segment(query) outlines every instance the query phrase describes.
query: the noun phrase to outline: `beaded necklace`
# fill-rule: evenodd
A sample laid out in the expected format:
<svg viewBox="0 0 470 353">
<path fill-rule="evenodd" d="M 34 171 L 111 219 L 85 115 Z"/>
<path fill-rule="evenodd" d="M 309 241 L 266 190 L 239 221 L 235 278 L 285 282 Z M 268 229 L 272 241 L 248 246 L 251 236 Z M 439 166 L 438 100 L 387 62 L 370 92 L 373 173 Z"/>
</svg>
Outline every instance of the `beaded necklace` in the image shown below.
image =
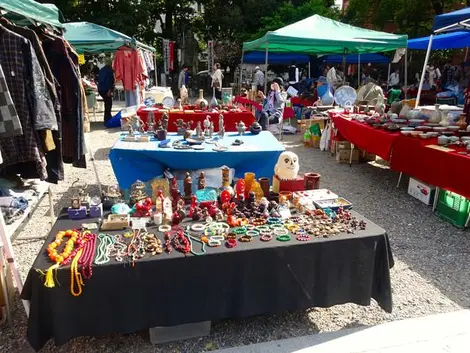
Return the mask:
<svg viewBox="0 0 470 353">
<path fill-rule="evenodd" d="M 78 263 L 84 249 L 80 249 L 72 260 L 71 269 L 70 274 L 71 272 L 71 280 L 70 289 L 71 293 L 73 296 L 77 296 L 81 295 L 82 291 L 82 286 L 84 285 L 82 275 L 78 270 Z M 77 286 L 77 291 L 75 291 L 75 281 Z"/>
<path fill-rule="evenodd" d="M 89 232 L 84 235 L 87 239 L 83 248 L 83 252 L 78 263 L 81 267 L 81 272 L 84 279 L 90 279 L 92 276 L 92 265 L 96 250 L 96 238 L 97 238 L 96 234 L 93 234 Z"/>
<path fill-rule="evenodd" d="M 110 261 L 110 255 L 116 241 L 115 239 L 116 238 L 111 235 L 100 233 L 98 236 L 99 244 L 96 251 L 96 256 L 93 262 L 97 265 L 101 265 L 106 263 Z"/>
<path fill-rule="evenodd" d="M 115 256 L 115 260 L 119 262 L 122 262 L 124 258 L 127 254 L 127 245 L 123 242 L 122 237 L 121 235 L 116 235 L 114 244 L 112 248 L 112 251 L 111 256 Z"/>
</svg>

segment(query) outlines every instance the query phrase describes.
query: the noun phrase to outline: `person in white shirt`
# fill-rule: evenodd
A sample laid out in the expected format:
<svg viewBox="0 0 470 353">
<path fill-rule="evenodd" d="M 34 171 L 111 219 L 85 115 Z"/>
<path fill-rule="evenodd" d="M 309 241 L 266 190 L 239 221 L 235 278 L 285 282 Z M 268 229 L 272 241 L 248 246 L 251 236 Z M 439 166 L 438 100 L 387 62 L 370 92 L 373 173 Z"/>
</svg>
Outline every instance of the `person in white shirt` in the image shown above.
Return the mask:
<svg viewBox="0 0 470 353">
<path fill-rule="evenodd" d="M 220 68 L 220 63 L 215 63 L 213 69 L 214 67 L 214 72 L 212 76 L 212 80 L 211 87 L 214 88 L 215 93 L 215 97 L 217 100 L 221 100 L 222 98 L 221 90 L 223 77 L 224 77 Z"/>
<path fill-rule="evenodd" d="M 294 61 L 292 64 L 290 68 L 288 73 L 289 75 L 289 84 L 298 90 L 299 74 L 299 70 Z"/>
<path fill-rule="evenodd" d="M 399 75 L 399 71 L 397 68 L 390 76 L 389 78 L 388 85 L 392 87 L 399 85 L 400 79 Z"/>
<path fill-rule="evenodd" d="M 255 70 L 253 85 L 254 83 L 257 87 L 258 91 L 260 91 L 264 92 L 264 79 L 265 79 L 263 71 L 257 66 L 256 65 Z"/>
<path fill-rule="evenodd" d="M 426 69 L 429 75 L 429 84 L 431 88 L 432 89 L 436 87 L 437 85 L 437 81 L 440 79 L 441 75 L 440 69 L 436 67 L 436 69 L 431 63 Z"/>
</svg>

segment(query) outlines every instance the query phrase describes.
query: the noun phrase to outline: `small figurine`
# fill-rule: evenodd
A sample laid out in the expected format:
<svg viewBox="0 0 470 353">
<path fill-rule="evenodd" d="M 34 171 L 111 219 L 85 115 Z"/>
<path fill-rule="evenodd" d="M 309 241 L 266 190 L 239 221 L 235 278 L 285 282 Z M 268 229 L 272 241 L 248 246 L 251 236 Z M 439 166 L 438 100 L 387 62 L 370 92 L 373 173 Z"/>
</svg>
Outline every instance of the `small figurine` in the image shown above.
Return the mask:
<svg viewBox="0 0 470 353">
<path fill-rule="evenodd" d="M 239 121 L 241 122 L 236 123 L 236 127 L 239 135 L 241 136 L 245 133 L 246 129 L 246 126 L 244 122 L 243 121 Z"/>
<path fill-rule="evenodd" d="M 153 128 L 154 133 L 155 132 L 159 130 L 163 130 L 162 121 L 160 118 L 156 123 Z"/>
<path fill-rule="evenodd" d="M 155 121 L 155 117 L 153 111 L 151 111 L 148 113 L 147 120 L 147 127 L 148 125 L 147 131 L 151 133 L 154 131 Z"/>
<path fill-rule="evenodd" d="M 214 133 L 214 124 L 211 120 L 209 128 L 209 136 L 211 139 Z"/>
<path fill-rule="evenodd" d="M 203 136 L 203 131 L 201 126 L 201 122 L 199 121 L 198 121 L 196 126 L 195 133 L 197 137 L 198 138 L 202 138 Z"/>
<path fill-rule="evenodd" d="M 180 199 L 177 204 L 177 211 L 182 221 L 186 216 L 185 207 L 185 202 L 181 199 Z"/>
<path fill-rule="evenodd" d="M 187 204 L 189 204 L 191 201 L 192 189 L 192 179 L 189 172 L 187 172 L 184 181 L 184 197 Z"/>
<path fill-rule="evenodd" d="M 253 210 L 255 207 L 256 200 L 256 196 L 254 192 L 250 191 L 249 194 L 248 198 L 245 203 L 247 209 L 249 210 Z"/>
<path fill-rule="evenodd" d="M 200 207 L 198 206 L 197 205 L 194 209 L 192 217 L 193 222 L 194 221 L 198 221 L 202 219 L 202 211 Z"/>
<path fill-rule="evenodd" d="M 147 197 L 145 200 L 141 200 L 134 204 L 132 211 L 131 209 L 132 216 L 137 217 L 150 217 L 151 215 L 152 206 L 152 202 L 151 198 Z"/>
<path fill-rule="evenodd" d="M 209 136 L 210 132 L 210 126 L 211 124 L 210 117 L 208 114 L 205 119 L 203 125 L 204 123 L 204 134 L 207 138 Z"/>
<path fill-rule="evenodd" d="M 162 116 L 161 121 L 162 128 L 163 130 L 167 130 L 168 132 L 168 124 L 169 118 L 167 113 L 165 111 Z"/>
<path fill-rule="evenodd" d="M 132 125 L 129 121 L 128 127 L 128 131 L 129 137 L 133 137 L 134 135 L 134 130 Z"/>
<path fill-rule="evenodd" d="M 281 153 L 276 164 L 274 168 L 275 175 L 282 180 L 289 180 L 296 179 L 299 169 L 299 158 L 295 153 L 288 151 Z"/>
<path fill-rule="evenodd" d="M 218 135 L 221 140 L 224 136 L 225 132 L 224 122 L 224 118 L 222 114 L 220 114 L 219 117 L 219 128 Z"/>
<path fill-rule="evenodd" d="M 193 215 L 198 204 L 195 194 L 191 196 L 191 201 L 189 213 L 189 217 L 193 217 Z"/>
<path fill-rule="evenodd" d="M 205 173 L 202 171 L 201 170 L 198 180 L 198 190 L 204 189 L 206 186 Z"/>
<path fill-rule="evenodd" d="M 224 221 L 224 216 L 223 212 L 219 209 L 216 212 L 215 217 L 217 222 L 220 222 Z"/>
<path fill-rule="evenodd" d="M 170 191 L 172 199 L 172 206 L 173 210 L 176 210 L 177 204 L 178 202 L 181 198 L 181 193 L 178 188 L 177 181 L 176 177 L 172 177 L 174 178 L 171 181 L 171 186 Z"/>
<path fill-rule="evenodd" d="M 209 212 L 207 208 L 204 208 L 202 211 L 202 217 L 205 221 L 207 223 L 211 223 L 213 219 L 212 218 L 209 214 Z"/>
<path fill-rule="evenodd" d="M 180 109 L 182 111 L 183 110 L 182 99 L 180 98 L 178 98 L 179 111 Z"/>
</svg>

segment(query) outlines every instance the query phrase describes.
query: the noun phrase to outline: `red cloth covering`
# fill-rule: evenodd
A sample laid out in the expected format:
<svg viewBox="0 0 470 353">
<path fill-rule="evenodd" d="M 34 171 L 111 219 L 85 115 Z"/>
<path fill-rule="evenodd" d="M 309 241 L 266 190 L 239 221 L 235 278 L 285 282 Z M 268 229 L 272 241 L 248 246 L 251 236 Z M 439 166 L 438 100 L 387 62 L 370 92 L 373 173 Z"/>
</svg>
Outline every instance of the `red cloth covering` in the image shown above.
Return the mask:
<svg viewBox="0 0 470 353">
<path fill-rule="evenodd" d="M 313 100 L 310 100 L 299 97 L 292 97 L 291 100 L 292 105 L 293 105 L 312 106 L 314 102 Z"/>
<path fill-rule="evenodd" d="M 391 165 L 392 169 L 411 176 L 424 182 L 454 192 L 470 199 L 470 184 L 468 178 L 470 171 L 470 157 L 458 154 L 459 151 L 466 151 L 461 147 L 452 147 L 456 152 L 446 152 L 426 147 L 424 146 L 437 144 L 437 138 L 429 139 L 415 138 L 401 135 L 394 141 Z"/>
<path fill-rule="evenodd" d="M 191 113 L 180 112 L 172 112 L 168 113 L 169 119 L 168 128 L 168 132 L 178 132 L 175 123 L 177 119 L 182 119 L 185 121 L 193 121 L 191 128 L 194 129 L 200 120 L 203 129 L 203 122 L 208 114 L 211 118 L 211 120 L 214 124 L 214 131 L 217 132 L 219 128 L 218 123 L 220 113 L 197 112 Z M 224 117 L 225 131 L 229 132 L 237 131 L 235 124 L 241 121 L 243 121 L 248 129 L 255 120 L 253 114 L 247 110 L 243 110 L 240 112 L 228 112 L 222 113 Z M 137 114 L 142 121 L 146 124 L 147 120 L 148 112 L 144 111 L 145 107 L 138 108 Z M 154 111 L 155 119 L 157 122 L 162 116 L 164 112 Z"/>
<path fill-rule="evenodd" d="M 334 123 L 340 135 L 357 147 L 366 151 L 377 155 L 385 160 L 390 161 L 393 144 L 395 139 L 401 135 L 398 133 L 393 133 L 380 129 L 374 128 L 364 123 L 346 119 L 343 116 L 330 112 L 330 117 Z"/>
</svg>

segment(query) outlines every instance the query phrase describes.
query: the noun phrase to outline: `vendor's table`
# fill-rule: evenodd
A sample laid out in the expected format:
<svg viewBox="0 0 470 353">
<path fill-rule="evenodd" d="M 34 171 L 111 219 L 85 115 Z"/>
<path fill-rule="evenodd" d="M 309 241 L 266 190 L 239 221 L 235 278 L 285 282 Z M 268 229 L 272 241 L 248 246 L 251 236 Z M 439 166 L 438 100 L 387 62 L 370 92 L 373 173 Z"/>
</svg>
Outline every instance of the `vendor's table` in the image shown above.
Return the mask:
<svg viewBox="0 0 470 353">
<path fill-rule="evenodd" d="M 258 102 L 249 99 L 245 97 L 239 96 L 235 96 L 233 102 L 236 103 L 240 104 L 253 106 L 256 110 L 261 111 L 263 108 L 262 104 Z M 295 115 L 294 109 L 291 107 L 285 107 L 283 111 L 283 119 L 286 120 L 293 118 Z"/>
<path fill-rule="evenodd" d="M 58 346 L 78 336 L 99 336 L 112 333 L 129 333 L 157 326 L 171 326 L 188 323 L 263 315 L 303 309 L 316 306 L 325 307 L 351 302 L 361 305 L 368 305 L 373 297 L 386 312 L 392 311 L 392 295 L 389 269 L 394 265 L 387 235 L 383 229 L 369 221 L 366 230 L 350 235 L 340 235 L 329 238 L 316 238 L 307 242 L 292 240 L 288 242 L 272 241 L 265 243 L 256 238 L 251 243 L 240 243 L 237 247 L 230 249 L 223 247 L 209 248 L 204 256 L 186 256 L 176 251 L 138 260 L 135 267 L 112 260 L 106 265 L 93 266 L 93 277 L 85 282 L 82 295 L 75 297 L 70 294 L 70 267 L 61 267 L 57 272 L 57 281 L 61 284 L 53 288 L 46 288 L 42 277 L 35 269 L 44 270 L 51 265 L 45 253 L 47 245 L 59 230 L 79 228 L 81 221 L 72 221 L 62 215 L 58 219 L 27 277 L 21 297 L 31 302 L 27 336 L 30 343 L 37 351 L 52 337 Z M 353 211 L 353 217 L 364 218 Z M 87 218 L 86 223 L 97 220 Z M 163 235 L 156 232 L 161 240 Z M 149 232 L 155 232 L 150 226 Z"/>
<path fill-rule="evenodd" d="M 470 198 L 470 184 L 467 177 L 470 173 L 470 156 L 458 154 L 459 151 L 466 151 L 461 147 L 449 147 L 455 150 L 454 152 L 446 152 L 437 149 L 425 147 L 429 145 L 437 145 L 437 138 L 423 140 L 423 139 L 404 136 L 399 136 L 395 141 L 393 147 L 393 152 L 390 167 L 395 170 L 411 176 L 422 181 L 446 190 L 452 191 L 465 197 Z"/>
<path fill-rule="evenodd" d="M 387 161 L 390 161 L 394 140 L 400 136 L 400 134 L 377 129 L 365 124 L 347 118 L 347 115 L 342 115 L 331 113 L 329 114 L 336 127 L 340 135 L 357 147 L 366 151 L 377 155 Z"/>
<path fill-rule="evenodd" d="M 159 142 L 154 140 L 149 142 L 125 142 L 120 139 L 115 143 L 110 152 L 110 159 L 117 180 L 121 188 L 128 189 L 137 179 L 146 182 L 162 174 L 164 170 L 168 168 L 176 170 L 190 170 L 216 168 L 225 165 L 235 169 L 235 176 L 242 178 L 245 172 L 254 172 L 257 177 L 267 177 L 272 178 L 275 165 L 279 156 L 286 148 L 268 131 L 262 131 L 259 135 L 254 135 L 250 133 L 240 136 L 234 133 L 227 133 L 220 144 L 230 147 L 227 152 L 217 152 L 213 150 L 214 145 L 205 143 L 205 150 L 179 150 L 172 148 L 158 148 Z M 183 139 L 175 134 L 169 134 L 168 138 L 171 139 L 170 146 L 173 141 Z M 240 147 L 231 145 L 237 138 L 244 142 Z"/>
<path fill-rule="evenodd" d="M 175 123 L 177 119 L 182 119 L 187 122 L 192 121 L 191 128 L 195 129 L 197 122 L 201 122 L 202 127 L 206 116 L 210 116 L 213 123 L 215 131 L 218 131 L 219 127 L 219 116 L 221 113 L 224 117 L 225 131 L 237 131 L 236 123 L 243 121 L 248 129 L 255 120 L 252 113 L 245 109 L 240 110 L 242 111 L 236 112 L 213 113 L 207 112 L 193 112 L 191 113 L 183 111 L 168 112 L 169 119 L 168 132 L 177 132 L 177 127 Z M 142 121 L 146 123 L 149 112 L 145 107 L 138 108 L 137 114 Z M 164 113 L 156 109 L 154 112 L 155 120 L 159 120 Z"/>
</svg>

